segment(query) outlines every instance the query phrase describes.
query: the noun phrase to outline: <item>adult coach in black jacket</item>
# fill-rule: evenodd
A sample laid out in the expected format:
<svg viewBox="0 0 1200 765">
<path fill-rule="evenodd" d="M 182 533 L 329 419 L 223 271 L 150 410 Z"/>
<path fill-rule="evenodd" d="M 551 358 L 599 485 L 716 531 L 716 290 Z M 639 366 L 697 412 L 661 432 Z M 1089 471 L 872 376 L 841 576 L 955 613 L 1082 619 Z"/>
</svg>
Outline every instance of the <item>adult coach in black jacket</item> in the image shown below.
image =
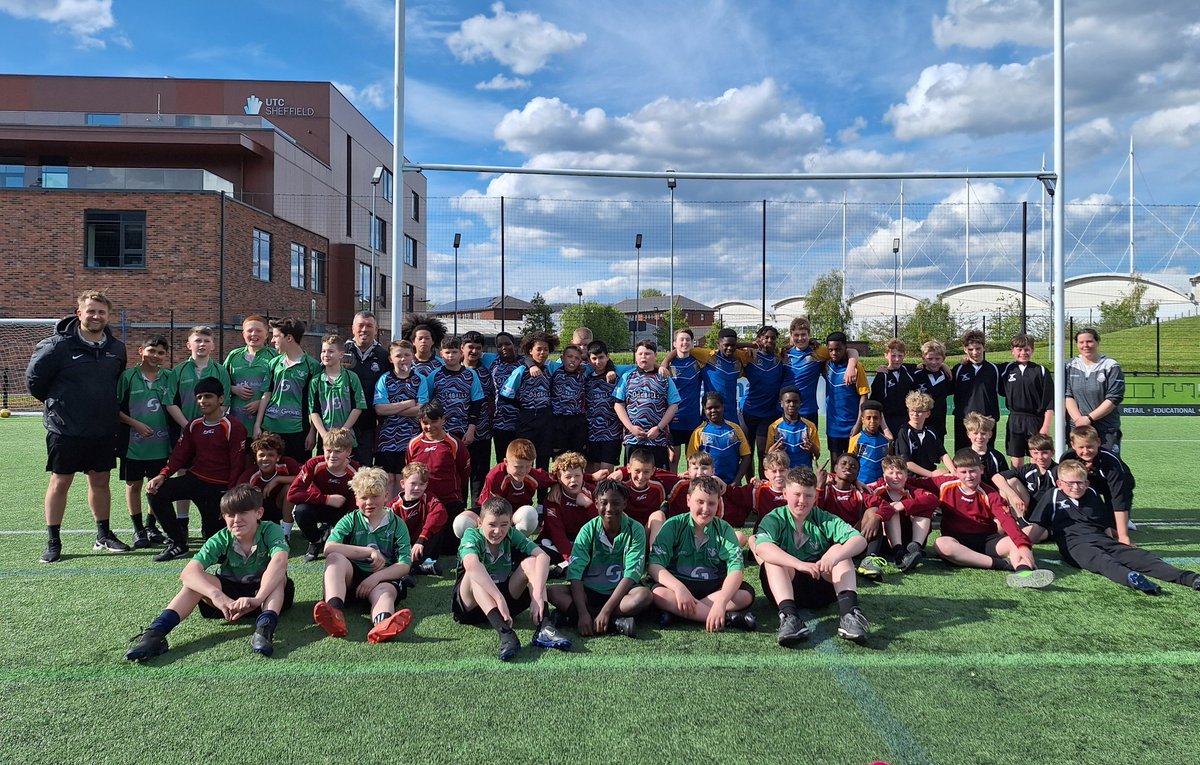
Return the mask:
<svg viewBox="0 0 1200 765">
<path fill-rule="evenodd" d="M 62 548 L 59 534 L 69 490 L 76 472 L 86 473 L 88 482 L 88 503 L 98 527 L 94 549 L 118 552 L 129 551 L 129 547 L 115 537 L 109 526 L 111 507 L 110 474 L 116 463 L 116 437 L 118 429 L 117 383 L 127 363 L 125 344 L 113 337 L 107 325 L 113 304 L 101 291 L 84 291 L 78 298 L 75 314 L 58 322 L 55 334 L 37 343 L 25 375 L 30 393 L 44 404 L 44 422 L 47 432 L 47 471 L 51 474 L 45 498 L 45 514 L 49 540 L 40 562 L 51 563 L 60 560 Z"/>
<path fill-rule="evenodd" d="M 376 316 L 367 310 L 355 314 L 352 325 L 353 338 L 345 342 L 342 365 L 358 376 L 368 405 L 361 413 L 354 426 L 357 445 L 354 451 L 354 459 L 363 467 L 372 466 L 376 442 L 376 417 L 374 405 L 375 386 L 381 376 L 391 368 L 388 352 L 378 341 L 378 330 Z"/>
</svg>

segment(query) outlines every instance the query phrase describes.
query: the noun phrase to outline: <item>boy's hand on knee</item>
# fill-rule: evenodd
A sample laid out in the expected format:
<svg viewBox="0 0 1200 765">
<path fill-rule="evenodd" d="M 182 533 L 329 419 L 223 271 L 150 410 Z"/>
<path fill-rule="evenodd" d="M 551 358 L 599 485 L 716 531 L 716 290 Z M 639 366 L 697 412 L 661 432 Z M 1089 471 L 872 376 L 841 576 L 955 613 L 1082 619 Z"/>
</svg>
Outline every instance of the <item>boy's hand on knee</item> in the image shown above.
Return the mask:
<svg viewBox="0 0 1200 765">
<path fill-rule="evenodd" d="M 718 632 L 723 630 L 725 626 L 725 618 L 728 604 L 718 599 L 709 610 L 706 620 L 706 630 L 709 632 Z"/>
<path fill-rule="evenodd" d="M 677 606 L 681 613 L 689 616 L 694 612 L 697 602 L 688 589 L 680 583 L 673 588 Z"/>
<path fill-rule="evenodd" d="M 166 480 L 163 476 L 159 475 L 154 477 L 146 484 L 145 488 L 146 494 L 156 494 Z"/>
</svg>

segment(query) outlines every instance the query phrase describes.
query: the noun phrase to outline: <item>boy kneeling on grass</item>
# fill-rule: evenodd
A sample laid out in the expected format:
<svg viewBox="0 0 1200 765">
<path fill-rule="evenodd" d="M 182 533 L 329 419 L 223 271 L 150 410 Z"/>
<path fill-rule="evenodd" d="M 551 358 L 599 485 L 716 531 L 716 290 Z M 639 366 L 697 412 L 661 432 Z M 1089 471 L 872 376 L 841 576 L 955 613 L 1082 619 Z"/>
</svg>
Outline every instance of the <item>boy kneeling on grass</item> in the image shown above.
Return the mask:
<svg viewBox="0 0 1200 765">
<path fill-rule="evenodd" d="M 790 471 L 785 480 L 786 506 L 774 509 L 760 521 L 755 538 L 754 552 L 762 562 L 762 582 L 765 596 L 779 609 L 780 621 L 777 642 L 782 646 L 791 646 L 807 639 L 812 633 L 799 614 L 799 608 L 823 608 L 836 600 L 840 614 L 838 636 L 860 644 L 866 642 L 869 624 L 858 603 L 856 574 L 853 558 L 866 550 L 867 542 L 861 534 L 840 518 L 815 507 L 817 495 L 817 478 L 811 469 L 801 467 Z"/>
<path fill-rule="evenodd" d="M 548 617 L 545 606 L 549 556 L 513 525 L 513 507 L 505 498 L 493 496 L 481 503 L 478 525 L 463 530 L 459 551 L 460 564 L 452 598 L 452 616 L 459 624 L 490 625 L 499 634 L 499 658 L 503 661 L 514 659 L 522 645 L 513 629 L 514 617 L 528 608 L 535 626 L 534 645 L 567 650 L 572 644 L 555 626 Z"/>
<path fill-rule="evenodd" d="M 287 575 L 288 547 L 279 524 L 260 521 L 263 513 L 262 493 L 252 486 L 239 485 L 226 492 L 220 500 L 220 513 L 226 527 L 209 538 L 186 565 L 180 575 L 183 586 L 164 611 L 135 639 L 137 643 L 125 653 L 128 660 L 139 661 L 163 654 L 168 650 L 167 634 L 198 607 L 205 618 L 223 618 L 230 623 L 247 616 L 257 616 L 250 643 L 252 651 L 266 657 L 273 654 L 273 635 L 281 612 L 292 605 L 295 585 Z M 217 575 L 208 574 L 206 568 L 219 565 Z"/>
<path fill-rule="evenodd" d="M 731 625 L 750 632 L 757 628 L 757 619 L 748 611 L 754 600 L 754 590 L 742 580 L 744 567 L 741 549 L 733 528 L 717 516 L 723 486 L 715 476 L 697 476 L 688 482 L 688 514 L 675 516 L 663 523 L 651 548 L 648 571 L 655 584 L 652 593 L 654 603 L 661 611 L 660 626 L 668 626 L 676 616 L 703 623 L 709 632 L 718 632 Z"/>
<path fill-rule="evenodd" d="M 390 640 L 408 627 L 414 614 L 408 609 L 395 610 L 396 602 L 406 597 L 406 588 L 400 579 L 410 571 L 412 559 L 409 532 L 404 520 L 390 510 L 387 494 L 391 479 L 383 468 L 364 468 L 355 473 L 349 484 L 359 510 L 342 517 L 333 528 L 325 545 L 324 600 L 315 603 L 313 621 L 333 637 L 345 637 L 348 631 L 343 611 L 346 603 L 358 598 L 369 602 L 373 626 L 367 634 L 368 643 L 378 643 Z"/>
</svg>

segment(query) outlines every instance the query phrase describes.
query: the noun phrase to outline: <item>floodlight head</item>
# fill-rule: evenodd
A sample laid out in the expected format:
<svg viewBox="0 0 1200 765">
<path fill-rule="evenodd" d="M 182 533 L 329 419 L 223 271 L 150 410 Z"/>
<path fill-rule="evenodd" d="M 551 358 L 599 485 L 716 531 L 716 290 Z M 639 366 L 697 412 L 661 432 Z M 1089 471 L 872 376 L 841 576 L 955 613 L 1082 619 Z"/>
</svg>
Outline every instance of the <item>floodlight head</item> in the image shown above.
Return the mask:
<svg viewBox="0 0 1200 765">
<path fill-rule="evenodd" d="M 384 166 L 377 166 L 374 170 L 371 181 L 371 185 L 377 185 L 381 182 L 384 172 Z"/>
<path fill-rule="evenodd" d="M 583 292 L 581 288 L 577 288 L 576 293 L 577 291 L 577 297 L 581 297 L 583 296 Z"/>
<path fill-rule="evenodd" d="M 642 246 L 642 234 L 638 233 L 635 238 L 635 249 L 639 250 Z"/>
<path fill-rule="evenodd" d="M 671 168 L 666 171 L 668 172 L 667 183 L 668 189 L 672 190 L 676 188 L 677 184 L 676 179 L 673 174 L 674 172 Z"/>
<path fill-rule="evenodd" d="M 896 254 L 900 251 L 900 238 L 893 238 L 893 253 Z"/>
<path fill-rule="evenodd" d="M 453 248 L 457 250 L 459 248 L 461 241 L 461 233 L 455 233 L 453 240 Z"/>
<path fill-rule="evenodd" d="M 1049 176 L 1043 176 L 1039 178 L 1040 179 L 1048 195 L 1052 197 L 1055 195 L 1056 189 L 1056 178 Z"/>
</svg>

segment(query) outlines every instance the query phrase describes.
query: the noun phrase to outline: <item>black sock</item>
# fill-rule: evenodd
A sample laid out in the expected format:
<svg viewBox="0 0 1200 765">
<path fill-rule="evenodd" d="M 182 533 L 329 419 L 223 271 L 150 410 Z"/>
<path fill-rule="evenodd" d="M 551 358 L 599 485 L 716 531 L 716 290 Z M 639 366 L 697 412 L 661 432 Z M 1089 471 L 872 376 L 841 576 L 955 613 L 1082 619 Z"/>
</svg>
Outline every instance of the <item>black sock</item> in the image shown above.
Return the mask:
<svg viewBox="0 0 1200 765">
<path fill-rule="evenodd" d="M 145 532 L 145 527 L 143 523 L 143 515 L 140 513 L 129 516 L 133 524 L 135 532 Z"/>
<path fill-rule="evenodd" d="M 326 599 L 327 604 L 332 608 L 339 610 L 344 610 L 344 602 L 343 598 L 337 597 Z"/>
<path fill-rule="evenodd" d="M 905 547 L 902 545 L 893 545 L 891 548 L 891 553 L 894 560 L 899 560 L 903 555 L 905 551 Z"/>
<path fill-rule="evenodd" d="M 840 615 L 845 615 L 849 613 L 858 606 L 858 593 L 853 590 L 843 590 L 837 594 L 837 601 Z"/>
<path fill-rule="evenodd" d="M 98 534 L 103 535 L 111 534 L 109 519 L 99 520 L 96 522 Z"/>
<path fill-rule="evenodd" d="M 789 600 L 780 601 L 778 605 L 779 613 L 781 617 L 786 616 L 799 616 L 797 606 L 794 600 L 789 599 Z"/>
<path fill-rule="evenodd" d="M 49 540 L 53 542 L 61 542 L 60 533 L 61 525 L 55 524 L 57 525 L 47 525 L 47 529 Z"/>
<path fill-rule="evenodd" d="M 158 527 L 157 519 L 155 515 L 151 513 L 149 515 L 145 525 L 148 530 L 157 531 Z"/>
<path fill-rule="evenodd" d="M 990 556 L 992 560 L 992 568 L 995 570 L 1013 570 L 1013 565 L 1007 558 L 998 556 Z"/>
<path fill-rule="evenodd" d="M 373 625 L 377 625 L 385 620 L 393 614 L 390 612 L 382 612 L 373 618 Z"/>
<path fill-rule="evenodd" d="M 494 608 L 485 615 L 493 628 L 498 632 L 502 634 L 512 631 L 500 614 L 499 610 Z"/>
<path fill-rule="evenodd" d="M 176 626 L 180 623 L 180 617 L 178 613 L 171 609 L 166 609 L 150 624 L 149 629 L 157 631 L 161 634 L 166 635 Z"/>
<path fill-rule="evenodd" d="M 1019 572 L 1028 571 L 1032 571 L 1033 567 L 1026 564 L 1022 564 L 1014 567 L 1014 571 Z"/>
</svg>

